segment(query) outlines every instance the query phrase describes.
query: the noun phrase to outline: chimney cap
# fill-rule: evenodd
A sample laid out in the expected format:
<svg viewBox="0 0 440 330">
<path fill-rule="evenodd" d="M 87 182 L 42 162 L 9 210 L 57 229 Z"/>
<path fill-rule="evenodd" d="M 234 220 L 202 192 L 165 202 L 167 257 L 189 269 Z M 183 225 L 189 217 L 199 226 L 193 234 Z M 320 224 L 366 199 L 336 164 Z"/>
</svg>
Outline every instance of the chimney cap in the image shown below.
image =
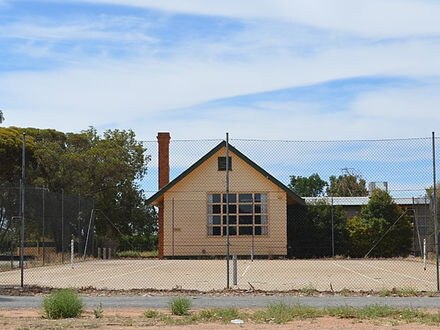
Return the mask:
<svg viewBox="0 0 440 330">
<path fill-rule="evenodd" d="M 157 138 L 159 139 L 163 139 L 166 138 L 170 139 L 170 133 L 168 132 L 158 132 Z"/>
</svg>

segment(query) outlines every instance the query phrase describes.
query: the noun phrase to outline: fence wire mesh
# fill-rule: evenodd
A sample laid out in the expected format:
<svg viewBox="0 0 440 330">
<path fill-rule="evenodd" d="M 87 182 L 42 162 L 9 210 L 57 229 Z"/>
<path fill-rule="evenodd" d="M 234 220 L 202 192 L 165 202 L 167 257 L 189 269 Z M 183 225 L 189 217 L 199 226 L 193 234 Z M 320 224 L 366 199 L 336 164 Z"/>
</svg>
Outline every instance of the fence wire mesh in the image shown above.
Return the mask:
<svg viewBox="0 0 440 330">
<path fill-rule="evenodd" d="M 169 150 L 170 183 L 158 190 L 158 141 L 143 141 L 151 157 L 146 178 L 142 184 L 148 201 L 159 215 L 157 235 L 159 242 L 158 251 L 150 251 L 155 245 L 98 244 L 91 239 L 85 248 L 85 234 L 90 221 L 94 229 L 92 202 L 79 201 L 78 196 L 71 196 L 72 200 L 64 203 L 64 222 L 61 216 L 60 195 L 52 195 L 53 202 L 46 202 L 46 223 L 50 223 L 51 231 L 42 227 L 43 189 L 27 189 L 26 204 L 27 213 L 34 209 L 35 214 L 26 214 L 26 219 L 41 219 L 26 224 L 27 242 L 49 247 L 49 241 L 55 254 L 68 258 L 72 233 L 75 239 L 74 255 L 79 258 L 85 250 L 88 257 L 84 262 L 52 268 L 45 267 L 33 268 L 26 264 L 26 283 L 52 287 L 81 286 L 115 289 L 167 289 L 180 288 L 206 291 L 231 286 L 251 290 L 388 290 L 402 288 L 418 291 L 436 291 L 438 283 L 438 269 L 436 264 L 435 225 L 433 190 L 433 156 L 438 154 L 440 139 L 421 138 L 374 140 L 320 141 L 257 140 L 231 139 L 228 144 L 222 138 L 209 140 L 170 140 Z M 1 227 L 11 238 L 1 242 L 3 256 L 16 252 L 17 230 L 12 221 L 11 228 Z M 4 271 L 0 275 L 2 284 L 18 284 L 18 271 L 2 261 Z M 3 218 L 12 219 L 17 212 L 18 199 L 11 198 L 10 214 Z M 229 172 L 225 170 L 226 148 L 229 153 Z M 47 265 L 39 255 L 36 264 Z M 18 196 L 17 190 L 11 190 L 7 194 Z"/>
<path fill-rule="evenodd" d="M 24 247 L 23 254 L 25 264 L 27 268 L 70 262 L 72 242 L 78 259 L 79 255 L 88 257 L 94 255 L 94 237 L 91 224 L 91 212 L 93 208 L 93 198 L 75 195 L 51 192 L 44 188 L 36 187 L 24 187 Z M 20 211 L 20 188 L 3 186 L 0 189 L 0 235 L 1 269 L 7 270 L 20 267 L 20 248 L 21 244 L 20 235 L 21 220 Z"/>
</svg>

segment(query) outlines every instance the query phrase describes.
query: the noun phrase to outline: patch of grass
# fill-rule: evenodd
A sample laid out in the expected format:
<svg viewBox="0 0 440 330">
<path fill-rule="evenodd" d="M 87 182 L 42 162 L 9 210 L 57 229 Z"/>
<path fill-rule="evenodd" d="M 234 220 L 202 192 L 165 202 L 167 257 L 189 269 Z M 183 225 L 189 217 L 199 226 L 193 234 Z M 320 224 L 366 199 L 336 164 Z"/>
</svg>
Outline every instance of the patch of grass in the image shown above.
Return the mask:
<svg viewBox="0 0 440 330">
<path fill-rule="evenodd" d="M 153 251 L 144 251 L 130 250 L 126 250 L 124 251 L 120 251 L 116 253 L 117 257 L 122 258 L 154 258 L 158 256 L 158 252 L 157 250 Z"/>
<path fill-rule="evenodd" d="M 339 293 L 340 295 L 345 296 L 350 296 L 352 295 L 352 291 L 346 288 L 343 288 Z"/>
<path fill-rule="evenodd" d="M 378 293 L 379 296 L 382 297 L 394 296 L 403 297 L 407 297 L 416 296 L 418 295 L 418 291 L 412 288 L 394 288 L 390 290 L 388 289 L 381 289 Z"/>
<path fill-rule="evenodd" d="M 124 251 L 120 251 L 116 253 L 116 256 L 120 258 L 140 258 L 141 256 L 141 252 L 139 251 L 131 250 L 128 250 Z"/>
<path fill-rule="evenodd" d="M 422 312 L 419 310 L 410 308 L 400 309 L 394 308 L 389 306 L 375 305 L 371 305 L 361 308 L 356 308 L 349 306 L 330 307 L 326 309 L 326 312 L 329 316 L 341 318 L 364 319 L 372 320 L 388 318 L 386 319 L 409 322 L 421 321 L 426 318 L 429 314 Z"/>
<path fill-rule="evenodd" d="M 242 314 L 235 308 L 212 308 L 214 309 L 209 309 L 200 311 L 197 316 L 199 320 L 211 322 L 216 321 L 220 321 L 225 323 L 229 322 L 234 319 L 241 319 L 245 316 Z"/>
<path fill-rule="evenodd" d="M 189 311 L 191 307 L 191 302 L 189 298 L 183 297 L 177 297 L 172 299 L 169 306 L 170 306 L 171 313 L 174 315 L 189 315 Z"/>
<path fill-rule="evenodd" d="M 159 317 L 160 313 L 158 311 L 149 309 L 144 312 L 144 316 L 147 318 L 155 318 Z"/>
<path fill-rule="evenodd" d="M 300 293 L 307 296 L 312 296 L 318 292 L 318 291 L 313 284 L 310 283 L 304 287 L 300 289 L 299 290 Z"/>
<path fill-rule="evenodd" d="M 70 289 L 61 289 L 53 292 L 47 297 L 43 300 L 43 311 L 45 316 L 50 319 L 73 318 L 77 317 L 81 315 L 83 311 L 83 304 L 82 300 L 74 290 Z"/>
<path fill-rule="evenodd" d="M 98 307 L 93 310 L 94 316 L 98 319 L 103 317 L 103 313 L 104 313 L 102 306 L 102 303 L 100 303 Z"/>
<path fill-rule="evenodd" d="M 254 319 L 258 321 L 275 323 L 279 324 L 288 322 L 298 318 L 301 319 L 318 317 L 322 316 L 322 310 L 308 306 L 298 305 L 291 306 L 283 302 L 279 302 L 277 303 L 271 304 L 265 309 L 254 313 Z"/>
</svg>

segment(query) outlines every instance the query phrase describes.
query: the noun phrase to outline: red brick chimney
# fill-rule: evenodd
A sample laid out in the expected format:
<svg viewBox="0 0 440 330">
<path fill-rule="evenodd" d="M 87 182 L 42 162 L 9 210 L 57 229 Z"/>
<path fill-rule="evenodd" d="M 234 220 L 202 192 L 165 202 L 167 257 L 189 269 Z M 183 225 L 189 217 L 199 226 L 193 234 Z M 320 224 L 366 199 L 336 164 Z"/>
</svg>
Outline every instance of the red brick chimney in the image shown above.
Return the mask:
<svg viewBox="0 0 440 330">
<path fill-rule="evenodd" d="M 161 189 L 169 183 L 169 175 L 170 171 L 169 160 L 169 152 L 170 132 L 159 132 L 157 136 L 158 144 L 158 186 L 159 190 Z M 158 221 L 158 257 L 163 259 L 164 253 L 164 206 L 163 201 L 159 204 Z"/>
<path fill-rule="evenodd" d="M 159 132 L 157 136 L 158 144 L 158 186 L 159 190 L 169 183 L 169 174 L 170 170 L 169 163 L 169 152 L 170 132 Z"/>
</svg>

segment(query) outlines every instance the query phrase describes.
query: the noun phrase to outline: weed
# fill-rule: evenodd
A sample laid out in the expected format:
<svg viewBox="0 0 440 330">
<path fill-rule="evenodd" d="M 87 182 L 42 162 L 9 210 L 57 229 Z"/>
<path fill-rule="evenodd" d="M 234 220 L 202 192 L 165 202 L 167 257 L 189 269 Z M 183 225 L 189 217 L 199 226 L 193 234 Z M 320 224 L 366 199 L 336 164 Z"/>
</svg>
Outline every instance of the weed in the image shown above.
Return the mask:
<svg viewBox="0 0 440 330">
<path fill-rule="evenodd" d="M 379 294 L 380 297 L 395 296 L 404 297 L 417 296 L 418 291 L 412 288 L 394 288 L 390 290 L 388 289 L 384 289 L 380 290 L 378 294 Z"/>
<path fill-rule="evenodd" d="M 123 250 L 125 251 L 120 251 L 115 254 L 120 258 L 153 258 L 157 257 L 158 253 L 157 251 L 145 251 L 127 250 Z"/>
<path fill-rule="evenodd" d="M 243 317 L 236 308 L 212 308 L 214 309 L 209 309 L 200 311 L 197 316 L 198 316 L 198 318 L 204 321 L 215 321 L 228 322 L 234 319 L 240 318 L 244 318 Z"/>
<path fill-rule="evenodd" d="M 100 303 L 98 307 L 93 310 L 94 316 L 98 319 L 103 317 L 103 312 L 104 312 L 102 307 L 102 303 Z"/>
<path fill-rule="evenodd" d="M 314 284 L 309 283 L 308 285 L 300 289 L 299 288 L 299 292 L 307 296 L 311 296 L 317 293 L 317 289 L 312 285 Z"/>
<path fill-rule="evenodd" d="M 352 291 L 346 288 L 343 288 L 340 292 L 339 291 L 340 295 L 344 296 L 348 296 L 352 295 Z"/>
<path fill-rule="evenodd" d="M 144 316 L 148 318 L 157 318 L 159 316 L 159 312 L 155 310 L 149 310 L 151 309 L 144 311 Z"/>
<path fill-rule="evenodd" d="M 191 302 L 188 298 L 182 297 L 176 297 L 178 298 L 173 298 L 170 303 L 170 308 L 173 315 L 188 315 L 191 307 Z"/>
<path fill-rule="evenodd" d="M 61 289 L 53 292 L 47 297 L 43 300 L 43 310 L 46 317 L 50 319 L 71 318 L 77 317 L 81 315 L 83 311 L 83 304 L 82 300 L 74 290 L 70 289 Z"/>
<path fill-rule="evenodd" d="M 259 321 L 275 323 L 279 324 L 288 322 L 296 318 L 300 318 L 302 319 L 307 318 L 318 317 L 322 315 L 321 311 L 319 309 L 311 307 L 299 305 L 291 306 L 288 305 L 283 302 L 279 302 L 270 305 L 265 309 L 254 314 L 254 318 Z"/>
<path fill-rule="evenodd" d="M 116 253 L 117 257 L 124 258 L 139 258 L 141 257 L 141 253 L 138 251 L 131 250 L 127 250 L 125 251 L 121 251 Z"/>
</svg>

